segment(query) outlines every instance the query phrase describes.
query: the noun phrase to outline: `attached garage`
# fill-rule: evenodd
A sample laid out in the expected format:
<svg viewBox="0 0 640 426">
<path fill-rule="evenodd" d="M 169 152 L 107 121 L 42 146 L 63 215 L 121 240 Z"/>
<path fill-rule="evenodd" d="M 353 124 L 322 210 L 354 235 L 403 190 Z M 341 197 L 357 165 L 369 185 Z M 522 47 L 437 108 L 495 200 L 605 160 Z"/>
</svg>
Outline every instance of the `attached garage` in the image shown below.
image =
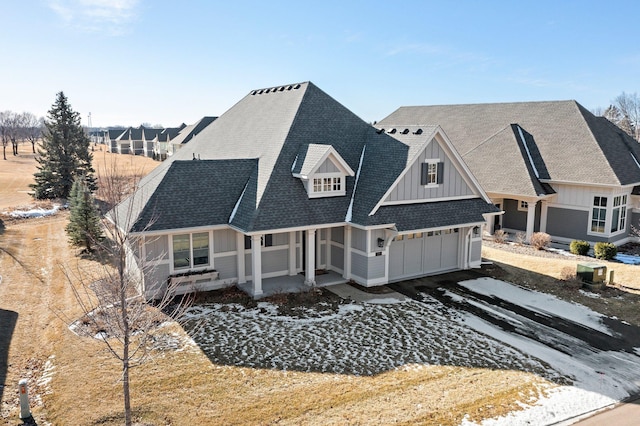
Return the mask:
<svg viewBox="0 0 640 426">
<path fill-rule="evenodd" d="M 389 250 L 389 281 L 395 281 L 412 277 L 433 274 L 451 270 L 458 269 L 460 264 L 459 259 L 462 234 L 457 227 L 443 230 L 413 233 L 398 235 L 391 243 Z"/>
</svg>

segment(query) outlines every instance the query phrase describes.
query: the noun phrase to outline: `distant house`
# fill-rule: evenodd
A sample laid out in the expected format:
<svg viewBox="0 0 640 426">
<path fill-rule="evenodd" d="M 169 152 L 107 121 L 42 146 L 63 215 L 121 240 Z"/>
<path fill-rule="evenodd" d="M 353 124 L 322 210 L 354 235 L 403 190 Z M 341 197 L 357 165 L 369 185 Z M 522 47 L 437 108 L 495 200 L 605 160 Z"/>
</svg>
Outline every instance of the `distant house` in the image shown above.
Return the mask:
<svg viewBox="0 0 640 426">
<path fill-rule="evenodd" d="M 106 134 L 105 142 L 107 145 L 107 149 L 109 152 L 116 153 L 118 152 L 118 147 L 117 138 L 126 130 L 123 128 L 116 128 L 114 129 L 107 129 Z"/>
<path fill-rule="evenodd" d="M 170 142 L 179 135 L 180 131 L 187 127 L 184 123 L 180 126 L 175 128 L 165 128 L 153 139 L 152 144 L 152 157 L 157 160 L 162 161 L 166 159 L 167 157 L 168 148 L 170 147 Z"/>
<path fill-rule="evenodd" d="M 417 277 L 481 265 L 481 228 L 490 217 L 499 213 L 439 126 L 407 126 L 385 133 L 369 125 L 310 82 L 253 90 L 143 179 L 135 193 L 109 213 L 112 220 L 131 235 L 129 271 L 140 276 L 140 289 L 149 299 L 159 295 L 170 281 L 185 284 L 182 291 L 237 285 L 257 298 L 263 295 L 263 283 L 286 278 L 307 286 L 352 280 L 366 287 Z"/>
<path fill-rule="evenodd" d="M 534 231 L 548 232 L 556 242 L 566 242 L 579 238 L 590 242 L 605 241 L 621 244 L 631 240 L 630 225 L 640 222 L 640 145 L 605 118 L 595 116 L 575 101 L 488 104 L 401 107 L 378 123 L 377 127 L 388 133 L 407 125 L 435 123 L 442 127 L 491 198 L 493 203 L 505 212 L 503 216 L 496 216 L 487 229 L 492 232 L 499 227 L 511 233 L 524 232 L 528 240 Z"/>
<path fill-rule="evenodd" d="M 217 119 L 217 117 L 205 116 L 197 122 L 192 125 L 186 126 L 182 128 L 179 134 L 169 142 L 167 149 L 167 155 L 170 156 L 176 153 L 183 146 L 190 141 L 204 129 Z"/>
</svg>

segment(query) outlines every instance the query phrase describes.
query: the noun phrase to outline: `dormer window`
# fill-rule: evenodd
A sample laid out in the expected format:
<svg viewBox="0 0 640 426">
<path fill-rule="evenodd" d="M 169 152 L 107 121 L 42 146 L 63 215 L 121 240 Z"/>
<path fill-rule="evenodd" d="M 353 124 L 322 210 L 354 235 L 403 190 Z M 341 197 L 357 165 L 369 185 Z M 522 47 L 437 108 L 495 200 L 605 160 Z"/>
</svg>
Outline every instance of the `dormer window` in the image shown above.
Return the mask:
<svg viewBox="0 0 640 426">
<path fill-rule="evenodd" d="M 346 195 L 346 177 L 356 175 L 348 164 L 331 145 L 315 144 L 310 144 L 302 147 L 295 159 L 291 170 L 294 177 L 300 178 L 310 198 L 342 196 Z"/>
<path fill-rule="evenodd" d="M 333 192 L 335 193 L 344 192 L 342 189 L 343 176 L 325 177 L 319 177 L 313 179 L 313 193 L 328 193 Z M 330 195 L 329 193 L 325 195 Z"/>
</svg>

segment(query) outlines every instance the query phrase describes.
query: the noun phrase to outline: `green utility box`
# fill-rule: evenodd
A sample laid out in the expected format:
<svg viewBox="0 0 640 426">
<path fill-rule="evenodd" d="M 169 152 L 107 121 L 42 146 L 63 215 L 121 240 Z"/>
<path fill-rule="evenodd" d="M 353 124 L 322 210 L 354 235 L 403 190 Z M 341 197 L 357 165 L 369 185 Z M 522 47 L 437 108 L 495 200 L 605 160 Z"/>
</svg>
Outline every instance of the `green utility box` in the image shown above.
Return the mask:
<svg viewBox="0 0 640 426">
<path fill-rule="evenodd" d="M 606 266 L 601 264 L 595 263 L 582 263 L 577 265 L 577 275 L 586 285 L 589 289 L 600 288 L 604 288 L 605 284 L 607 270 Z"/>
</svg>

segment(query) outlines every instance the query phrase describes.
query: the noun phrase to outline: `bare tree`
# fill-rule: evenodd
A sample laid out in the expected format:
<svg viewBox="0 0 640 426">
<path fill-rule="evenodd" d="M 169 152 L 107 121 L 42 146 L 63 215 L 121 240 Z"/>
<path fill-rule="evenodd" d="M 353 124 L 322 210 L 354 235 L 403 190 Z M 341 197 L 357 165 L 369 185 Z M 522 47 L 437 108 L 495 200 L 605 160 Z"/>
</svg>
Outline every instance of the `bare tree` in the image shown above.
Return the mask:
<svg viewBox="0 0 640 426">
<path fill-rule="evenodd" d="M 621 121 L 626 120 L 630 131 L 628 131 L 621 126 L 621 127 L 635 139 L 640 142 L 640 98 L 637 93 L 629 94 L 622 92 L 614 101 L 616 106 L 622 115 Z"/>
<path fill-rule="evenodd" d="M 132 251 L 139 241 L 129 233 L 127 224 L 133 221 L 133 203 L 128 203 L 131 207 L 127 209 L 112 209 L 108 215 L 109 219 L 105 221 L 106 242 L 95 242 L 110 261 L 99 269 L 99 276 L 82 269 L 75 274 L 66 270 L 67 277 L 72 286 L 75 297 L 84 315 L 73 327 L 78 334 L 93 337 L 97 335 L 104 344 L 109 353 L 121 363 L 125 424 L 131 425 L 130 381 L 129 376 L 130 369 L 144 362 L 148 359 L 154 332 L 160 324 L 168 320 L 179 320 L 193 299 L 187 295 L 179 300 L 174 298 L 176 288 L 168 283 L 165 288 L 163 283 L 151 283 L 156 288 L 163 288 L 158 298 L 152 304 L 148 303 L 142 291 L 141 281 L 143 276 L 153 269 L 153 259 L 140 259 L 133 261 Z M 96 195 L 110 206 L 118 205 L 134 188 L 137 182 L 122 177 L 113 163 L 104 176 L 99 174 L 99 188 Z M 63 317 L 68 322 L 72 322 L 67 318 Z"/>
<path fill-rule="evenodd" d="M 44 117 L 38 117 L 33 114 L 29 112 L 23 112 L 22 115 L 23 134 L 26 140 L 30 142 L 32 146 L 32 153 L 36 153 L 35 145 L 38 140 L 42 137 L 42 133 L 44 126 Z"/>
<path fill-rule="evenodd" d="M 9 123 L 11 114 L 14 114 L 10 111 L 0 112 L 0 140 L 2 144 L 3 150 L 3 159 L 7 161 L 6 154 L 6 147 L 10 141 L 9 132 Z"/>
</svg>

